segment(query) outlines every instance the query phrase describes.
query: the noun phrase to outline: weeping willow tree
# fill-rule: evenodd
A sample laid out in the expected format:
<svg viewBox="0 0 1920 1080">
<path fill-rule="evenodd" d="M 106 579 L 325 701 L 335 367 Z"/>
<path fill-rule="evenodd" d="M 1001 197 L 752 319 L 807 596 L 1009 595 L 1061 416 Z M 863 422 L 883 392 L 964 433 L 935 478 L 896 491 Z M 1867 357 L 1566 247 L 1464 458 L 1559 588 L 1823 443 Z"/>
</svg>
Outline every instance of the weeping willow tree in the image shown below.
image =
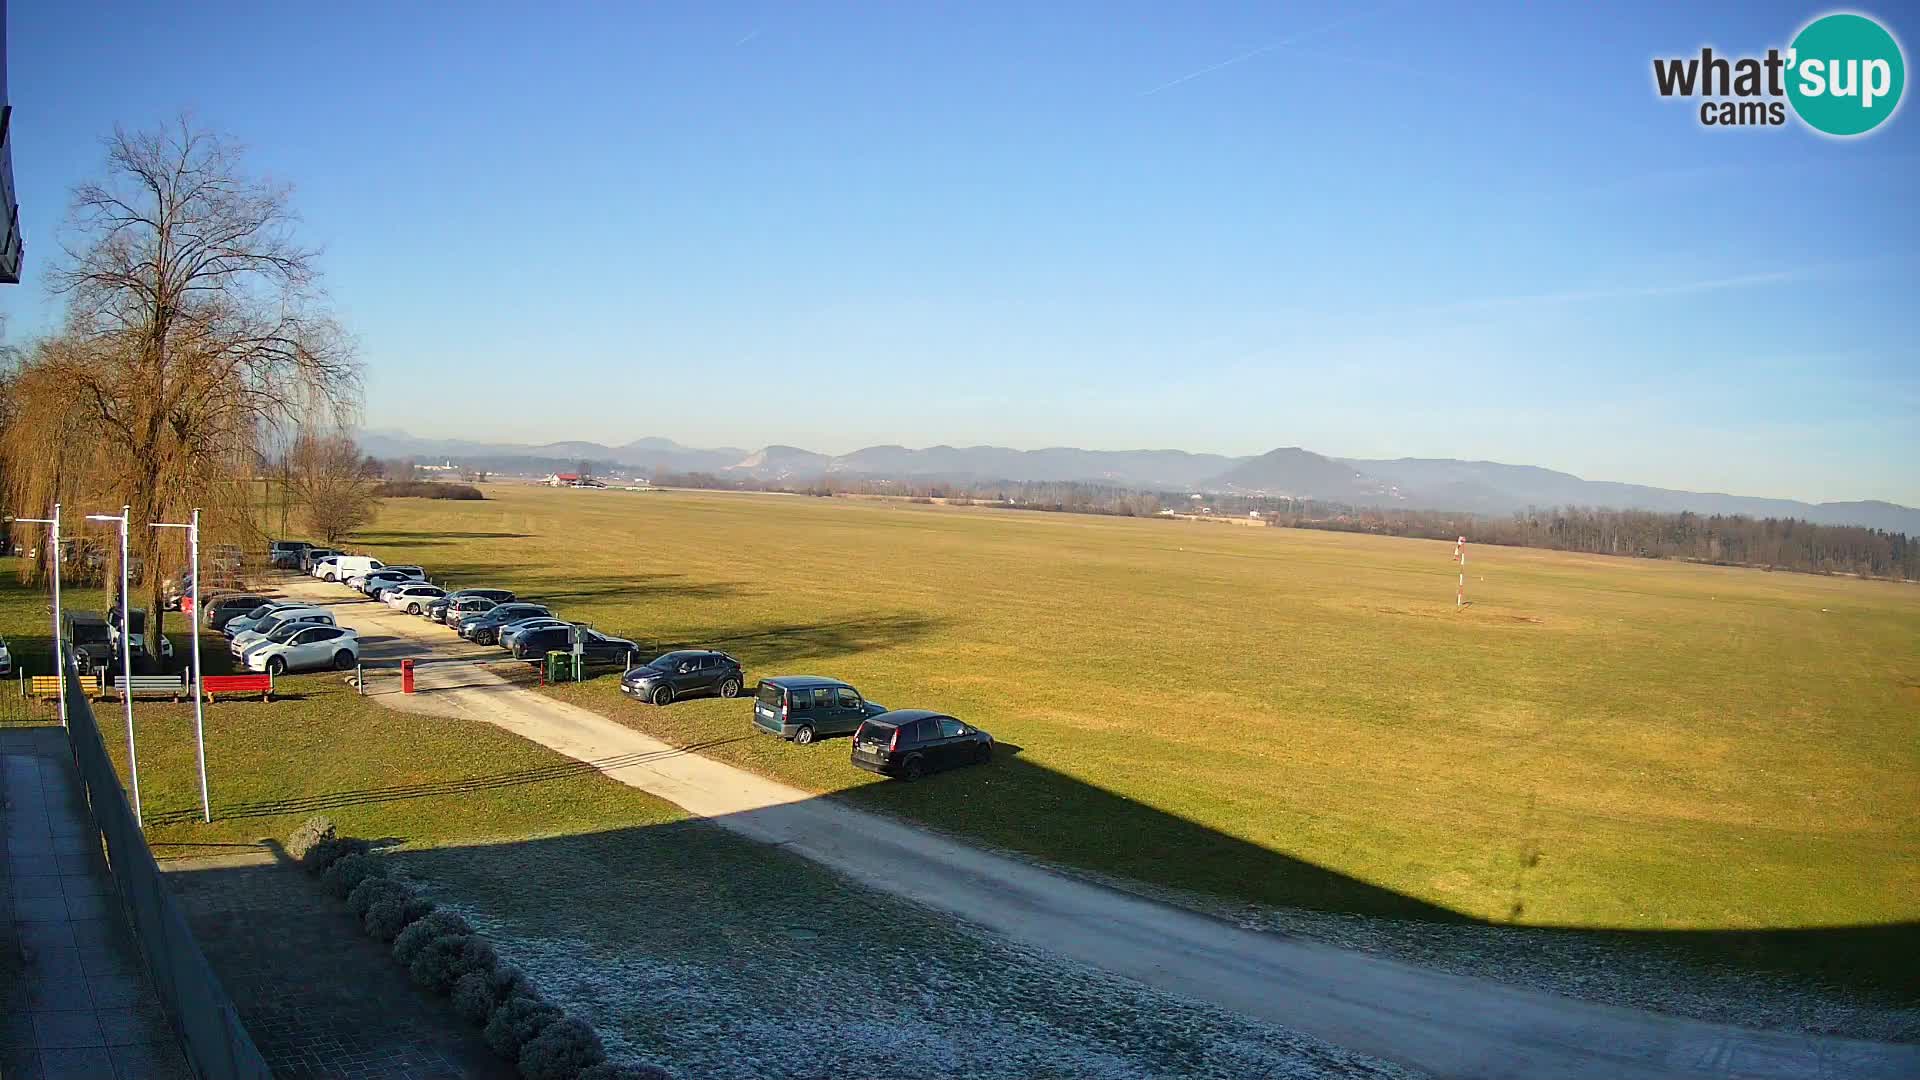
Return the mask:
<svg viewBox="0 0 1920 1080">
<path fill-rule="evenodd" d="M 68 302 L 63 328 L 24 354 L 12 376 L 10 416 L 0 435 L 0 462 L 10 506 L 39 512 L 58 500 L 72 516 L 131 508 L 130 548 L 154 625 L 146 640 L 157 651 L 165 580 L 186 564 L 182 531 L 153 529 L 150 523 L 185 521 L 193 508 L 202 508 L 202 547 L 259 543 L 251 481 L 274 432 L 299 423 L 349 423 L 359 392 L 358 365 L 318 291 L 312 251 L 296 243 L 288 189 L 247 175 L 238 146 L 183 119 L 161 131 L 117 133 L 108 140 L 105 177 L 75 189 L 63 262 L 53 273 L 54 290 Z"/>
</svg>

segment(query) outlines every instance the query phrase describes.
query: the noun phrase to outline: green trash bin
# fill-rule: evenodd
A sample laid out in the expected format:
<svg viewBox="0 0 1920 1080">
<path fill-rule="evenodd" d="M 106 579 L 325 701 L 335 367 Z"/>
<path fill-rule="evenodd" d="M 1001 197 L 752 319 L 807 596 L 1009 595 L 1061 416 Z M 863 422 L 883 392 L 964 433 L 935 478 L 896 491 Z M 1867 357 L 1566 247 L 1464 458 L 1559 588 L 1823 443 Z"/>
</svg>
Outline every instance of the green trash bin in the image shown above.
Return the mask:
<svg viewBox="0 0 1920 1080">
<path fill-rule="evenodd" d="M 573 658 L 570 651 L 553 650 L 546 653 L 546 682 L 553 683 L 572 680 L 573 672 Z"/>
</svg>

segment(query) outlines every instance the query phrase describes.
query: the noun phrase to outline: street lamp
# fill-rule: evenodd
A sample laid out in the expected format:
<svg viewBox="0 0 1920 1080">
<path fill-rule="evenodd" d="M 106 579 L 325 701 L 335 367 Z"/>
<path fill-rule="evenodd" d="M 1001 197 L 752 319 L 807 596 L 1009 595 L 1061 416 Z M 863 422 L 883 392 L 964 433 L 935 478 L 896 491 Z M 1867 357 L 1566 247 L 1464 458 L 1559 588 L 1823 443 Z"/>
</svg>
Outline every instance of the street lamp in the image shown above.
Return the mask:
<svg viewBox="0 0 1920 1080">
<path fill-rule="evenodd" d="M 200 509 L 194 508 L 190 523 L 151 523 L 152 529 L 175 528 L 188 530 L 191 566 L 191 609 L 188 620 L 191 636 L 197 760 L 203 806 L 203 821 L 210 823 L 211 819 L 205 759 L 203 715 L 204 688 L 200 648 L 199 621 L 203 616 L 200 600 L 200 580 L 198 559 Z"/>
<path fill-rule="evenodd" d="M 125 706 L 131 795 L 137 823 L 143 825 L 134 736 L 132 694 L 130 599 L 129 592 L 129 536 L 130 506 L 124 505 L 119 515 L 87 514 L 87 520 L 119 523 L 121 549 L 120 560 L 121 581 L 120 586 L 121 612 L 119 649 L 122 655 L 122 696 Z"/>
<path fill-rule="evenodd" d="M 55 673 L 59 680 L 59 713 L 64 727 L 67 723 L 67 685 L 65 677 L 64 632 L 62 621 L 60 574 L 61 537 L 60 532 L 61 506 L 58 502 L 53 506 L 52 517 L 47 519 L 15 518 L 16 523 L 51 525 L 53 620 L 53 632 Z"/>
</svg>

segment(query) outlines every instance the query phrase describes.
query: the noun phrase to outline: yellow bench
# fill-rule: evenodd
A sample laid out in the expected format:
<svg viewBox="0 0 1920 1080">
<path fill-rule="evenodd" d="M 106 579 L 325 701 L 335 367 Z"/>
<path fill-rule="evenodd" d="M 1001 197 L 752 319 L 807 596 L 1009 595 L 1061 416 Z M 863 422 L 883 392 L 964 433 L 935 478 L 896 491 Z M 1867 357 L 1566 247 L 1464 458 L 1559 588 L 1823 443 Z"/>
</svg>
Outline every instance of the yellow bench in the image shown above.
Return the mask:
<svg viewBox="0 0 1920 1080">
<path fill-rule="evenodd" d="M 31 676 L 29 680 L 29 692 L 33 697 L 56 698 L 60 695 L 60 680 L 58 676 L 45 675 L 43 676 Z M 90 698 L 101 696 L 103 692 L 101 682 L 97 675 L 78 676 L 81 691 Z"/>
</svg>

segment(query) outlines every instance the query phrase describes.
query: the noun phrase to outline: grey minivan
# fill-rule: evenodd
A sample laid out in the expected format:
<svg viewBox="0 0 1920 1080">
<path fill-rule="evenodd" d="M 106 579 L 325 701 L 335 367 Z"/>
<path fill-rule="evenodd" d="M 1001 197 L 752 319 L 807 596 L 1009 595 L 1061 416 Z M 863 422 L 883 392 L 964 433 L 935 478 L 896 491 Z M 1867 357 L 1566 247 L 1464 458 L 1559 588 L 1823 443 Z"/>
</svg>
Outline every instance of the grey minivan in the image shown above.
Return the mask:
<svg viewBox="0 0 1920 1080">
<path fill-rule="evenodd" d="M 817 737 L 853 733 L 865 720 L 889 711 L 884 706 L 864 700 L 857 689 L 839 680 L 814 676 L 782 676 L 762 680 L 756 693 L 753 722 L 758 729 L 790 740 L 798 745 L 812 744 Z"/>
</svg>

